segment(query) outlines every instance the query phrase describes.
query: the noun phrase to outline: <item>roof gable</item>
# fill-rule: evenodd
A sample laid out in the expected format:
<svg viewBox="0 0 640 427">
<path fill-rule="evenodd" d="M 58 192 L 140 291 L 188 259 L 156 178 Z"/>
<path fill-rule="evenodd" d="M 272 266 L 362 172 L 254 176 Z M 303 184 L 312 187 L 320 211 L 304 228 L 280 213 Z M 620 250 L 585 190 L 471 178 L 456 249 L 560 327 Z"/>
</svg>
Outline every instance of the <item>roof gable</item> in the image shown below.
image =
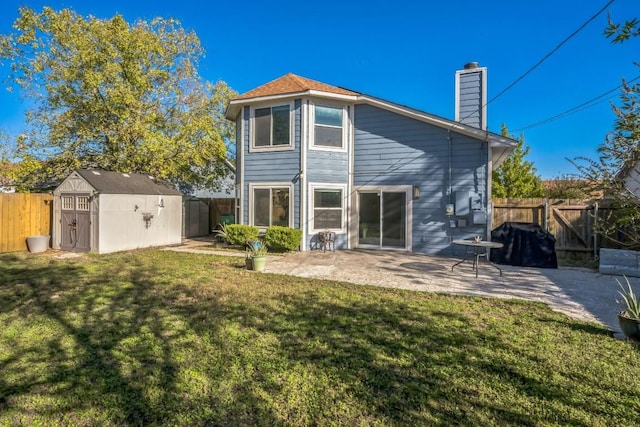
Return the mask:
<svg viewBox="0 0 640 427">
<path fill-rule="evenodd" d="M 486 141 L 490 144 L 492 163 L 494 170 L 512 151 L 519 141 L 453 120 L 447 119 L 376 97 L 330 85 L 290 73 L 243 94 L 231 100 L 228 105 L 226 113 L 226 118 L 232 121 L 236 120 L 242 107 L 265 101 L 292 97 L 296 95 L 305 95 L 336 99 L 343 101 L 347 100 L 355 104 L 369 104 L 443 128 L 466 135 L 478 140 Z"/>
<path fill-rule="evenodd" d="M 150 177 L 146 175 L 134 173 L 123 173 L 110 171 L 79 169 L 74 171 L 91 185 L 97 192 L 105 194 L 127 194 L 150 195 L 182 195 L 179 191 L 157 182 Z"/>
<path fill-rule="evenodd" d="M 260 97 L 288 94 L 312 91 L 320 91 L 340 95 L 357 96 L 359 93 L 320 82 L 290 73 L 264 84 L 237 97 L 233 100 L 241 100 Z"/>
</svg>

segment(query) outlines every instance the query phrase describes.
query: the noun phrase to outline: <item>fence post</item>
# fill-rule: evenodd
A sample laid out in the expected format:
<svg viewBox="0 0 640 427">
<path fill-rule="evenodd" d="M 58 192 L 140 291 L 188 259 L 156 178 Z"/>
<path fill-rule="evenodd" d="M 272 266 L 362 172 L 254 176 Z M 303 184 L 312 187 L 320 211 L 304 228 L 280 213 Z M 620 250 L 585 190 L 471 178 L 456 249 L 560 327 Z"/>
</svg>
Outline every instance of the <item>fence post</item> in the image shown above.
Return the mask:
<svg viewBox="0 0 640 427">
<path fill-rule="evenodd" d="M 597 201 L 594 204 L 594 221 L 592 233 L 593 233 L 594 260 L 598 260 L 599 256 L 598 255 L 598 236 L 597 231 L 598 215 L 599 205 Z"/>
<path fill-rule="evenodd" d="M 545 198 L 544 201 L 544 227 L 545 231 L 549 232 L 549 219 L 548 214 L 549 216 L 548 209 L 548 198 Z"/>
</svg>

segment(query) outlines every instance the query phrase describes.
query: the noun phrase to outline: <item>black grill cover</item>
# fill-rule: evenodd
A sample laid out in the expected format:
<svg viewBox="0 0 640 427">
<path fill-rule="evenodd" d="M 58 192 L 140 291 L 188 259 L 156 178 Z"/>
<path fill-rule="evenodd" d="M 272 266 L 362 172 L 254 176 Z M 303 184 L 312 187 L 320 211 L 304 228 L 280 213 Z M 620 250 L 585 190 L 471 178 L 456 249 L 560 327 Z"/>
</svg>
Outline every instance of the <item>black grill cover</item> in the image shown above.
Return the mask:
<svg viewBox="0 0 640 427">
<path fill-rule="evenodd" d="M 490 250 L 490 260 L 495 263 L 516 266 L 521 266 L 547 268 L 557 268 L 557 259 L 555 251 L 555 237 L 537 224 L 514 222 L 507 222 L 491 231 L 491 242 L 498 242 L 504 244 L 503 248 Z"/>
</svg>

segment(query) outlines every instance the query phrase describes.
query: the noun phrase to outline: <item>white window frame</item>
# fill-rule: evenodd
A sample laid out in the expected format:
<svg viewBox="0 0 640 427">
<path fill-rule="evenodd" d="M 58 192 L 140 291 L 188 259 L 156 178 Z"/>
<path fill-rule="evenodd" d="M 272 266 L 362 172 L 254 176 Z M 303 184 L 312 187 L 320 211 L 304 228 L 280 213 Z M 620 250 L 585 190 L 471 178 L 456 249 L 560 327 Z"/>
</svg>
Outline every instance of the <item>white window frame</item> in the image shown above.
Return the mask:
<svg viewBox="0 0 640 427">
<path fill-rule="evenodd" d="M 249 184 L 249 225 L 254 226 L 254 205 L 255 207 L 254 192 L 255 189 L 262 189 L 287 188 L 289 191 L 289 222 L 288 227 L 293 228 L 294 220 L 294 185 L 290 182 L 266 182 L 262 183 L 253 183 Z M 268 226 L 256 226 L 265 231 L 270 225 Z M 270 218 L 271 220 L 272 200 L 270 196 Z"/>
<path fill-rule="evenodd" d="M 282 102 L 280 103 L 273 103 L 251 106 L 250 111 L 250 139 L 249 152 L 260 152 L 283 151 L 287 151 L 294 150 L 295 124 L 294 116 L 295 117 L 294 102 Z M 289 106 L 289 145 L 283 145 L 255 146 L 255 140 L 256 136 L 255 131 L 255 110 L 267 108 L 273 109 L 275 107 L 279 107 L 283 106 Z M 273 118 L 271 121 L 273 127 Z"/>
<path fill-rule="evenodd" d="M 70 211 L 74 210 L 74 196 L 70 196 L 64 195 L 65 196 L 61 196 L 61 206 L 62 210 Z"/>
<path fill-rule="evenodd" d="M 328 103 L 311 103 L 309 110 L 309 116 L 310 130 L 309 135 L 310 145 L 310 149 L 315 150 L 322 151 L 347 152 L 347 144 L 348 128 L 347 124 L 348 114 L 346 105 L 339 105 Z M 315 120 L 315 108 L 316 106 L 340 109 L 342 110 L 342 143 L 341 147 L 333 147 L 315 144 L 315 129 L 316 125 Z M 321 126 L 330 127 L 325 125 L 319 125 Z"/>
<path fill-rule="evenodd" d="M 309 186 L 308 199 L 309 197 L 309 219 L 308 221 L 310 229 L 309 234 L 315 234 L 322 231 L 329 231 L 334 232 L 337 234 L 345 234 L 347 225 L 347 184 L 316 183 L 311 183 Z M 319 229 L 315 227 L 315 190 L 342 190 L 341 204 L 342 216 L 342 227 L 329 229 L 323 228 Z"/>
<path fill-rule="evenodd" d="M 86 195 L 79 195 L 77 196 L 76 197 L 76 210 L 79 211 L 90 211 L 90 196 Z"/>
</svg>

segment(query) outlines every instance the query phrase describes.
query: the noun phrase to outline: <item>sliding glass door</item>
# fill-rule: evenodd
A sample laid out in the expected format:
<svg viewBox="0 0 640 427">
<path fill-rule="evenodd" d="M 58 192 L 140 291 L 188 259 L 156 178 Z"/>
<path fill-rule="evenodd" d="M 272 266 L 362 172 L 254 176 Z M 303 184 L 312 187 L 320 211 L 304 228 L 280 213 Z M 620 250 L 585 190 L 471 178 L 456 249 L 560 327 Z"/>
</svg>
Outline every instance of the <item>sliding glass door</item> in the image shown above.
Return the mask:
<svg viewBox="0 0 640 427">
<path fill-rule="evenodd" d="M 382 191 L 359 191 L 358 206 L 359 217 L 358 238 L 358 247 L 405 249 L 406 245 L 406 230 L 407 214 L 406 210 L 407 202 L 405 192 Z"/>
</svg>

